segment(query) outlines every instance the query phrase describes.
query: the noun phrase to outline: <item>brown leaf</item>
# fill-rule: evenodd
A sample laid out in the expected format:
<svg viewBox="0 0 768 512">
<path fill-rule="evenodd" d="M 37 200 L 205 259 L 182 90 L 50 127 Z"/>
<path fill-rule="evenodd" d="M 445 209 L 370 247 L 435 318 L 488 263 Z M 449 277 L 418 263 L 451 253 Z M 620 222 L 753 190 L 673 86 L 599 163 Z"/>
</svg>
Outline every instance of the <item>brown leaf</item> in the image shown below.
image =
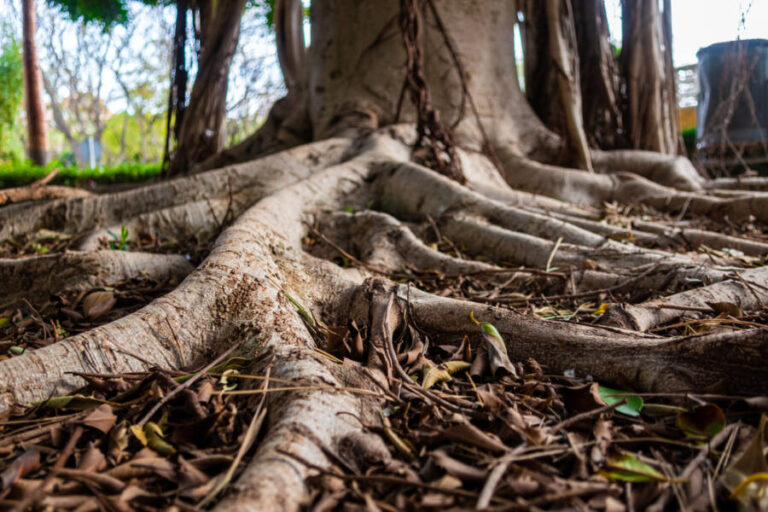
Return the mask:
<svg viewBox="0 0 768 512">
<path fill-rule="evenodd" d="M 85 471 L 95 471 L 99 472 L 105 469 L 106 465 L 106 458 L 100 449 L 97 448 L 95 444 L 91 442 L 80 460 L 78 464 L 78 469 Z"/>
<path fill-rule="evenodd" d="M 431 454 L 436 464 L 446 471 L 449 474 L 463 480 L 479 482 L 484 482 L 487 476 L 487 472 L 479 468 L 474 467 L 453 458 L 448 455 L 441 450 L 437 450 Z"/>
<path fill-rule="evenodd" d="M 735 318 L 739 318 L 743 316 L 743 312 L 736 304 L 729 302 L 705 302 L 709 307 L 718 314 L 730 316 Z"/>
<path fill-rule="evenodd" d="M 599 397 L 599 385 L 596 383 L 564 388 L 562 391 L 563 398 L 566 408 L 571 415 L 574 415 L 596 409 L 605 405 L 604 401 Z"/>
<path fill-rule="evenodd" d="M 115 424 L 117 418 L 113 413 L 111 405 L 107 404 L 102 404 L 91 412 L 83 421 L 84 425 L 94 428 L 105 434 L 109 432 Z"/>
<path fill-rule="evenodd" d="M 504 419 L 507 420 L 509 426 L 523 438 L 533 445 L 542 445 L 547 439 L 547 434 L 540 428 L 531 426 L 526 419 L 516 408 L 509 407 L 504 410 Z"/>
<path fill-rule="evenodd" d="M 116 300 L 112 292 L 104 291 L 97 291 L 87 295 L 83 301 L 82 308 L 85 316 L 91 319 L 96 319 L 105 315 L 114 307 Z"/>
<path fill-rule="evenodd" d="M 494 452 L 506 452 L 509 448 L 492 434 L 484 432 L 470 423 L 459 423 L 446 429 L 441 432 L 441 436 L 447 439 L 453 440 L 476 446 L 482 449 Z"/>
<path fill-rule="evenodd" d="M 182 457 L 179 457 L 178 461 L 179 465 L 179 484 L 183 487 L 197 487 L 206 484 L 210 479 L 207 475 L 198 469 L 198 468 Z"/>
<path fill-rule="evenodd" d="M 679 412 L 676 419 L 676 424 L 686 435 L 694 437 L 712 437 L 724 429 L 726 422 L 726 417 L 720 407 L 714 404 L 708 404 L 699 406 L 690 411 Z"/>
<path fill-rule="evenodd" d="M 10 491 L 15 482 L 29 473 L 36 470 L 40 467 L 40 458 L 39 453 L 35 450 L 28 450 L 14 460 L 0 475 L 0 499 L 4 498 Z"/>
<path fill-rule="evenodd" d="M 503 401 L 498 395 L 495 389 L 487 384 L 477 388 L 477 394 L 482 402 L 484 408 L 488 409 L 492 414 L 496 415 L 505 407 L 505 403 Z"/>
</svg>

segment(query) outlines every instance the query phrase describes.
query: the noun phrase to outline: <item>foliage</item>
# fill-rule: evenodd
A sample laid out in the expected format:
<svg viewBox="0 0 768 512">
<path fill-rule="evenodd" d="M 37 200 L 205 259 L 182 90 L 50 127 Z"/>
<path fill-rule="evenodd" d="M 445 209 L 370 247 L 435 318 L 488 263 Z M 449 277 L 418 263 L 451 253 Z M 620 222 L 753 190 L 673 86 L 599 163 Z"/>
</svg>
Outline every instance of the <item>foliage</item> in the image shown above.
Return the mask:
<svg viewBox="0 0 768 512">
<path fill-rule="evenodd" d="M 117 25 L 125 24 L 128 20 L 128 12 L 127 5 L 129 0 L 47 0 L 50 5 L 59 7 L 65 13 L 74 21 L 94 22 L 103 26 L 105 30 Z M 169 5 L 173 3 L 173 0 L 142 0 L 142 3 L 149 5 Z"/>
<path fill-rule="evenodd" d="M 165 125 L 163 118 L 154 115 L 138 113 L 132 115 L 125 112 L 119 112 L 108 118 L 105 122 L 105 126 L 101 140 L 108 165 L 110 157 L 120 157 L 130 161 L 157 161 L 162 159 L 165 134 Z M 121 142 L 124 136 L 125 147 L 121 149 Z"/>
<path fill-rule="evenodd" d="M 73 166 L 63 166 L 60 161 L 53 161 L 44 167 L 36 166 L 27 160 L 21 163 L 10 163 L 0 164 L 0 188 L 16 187 L 25 185 L 43 177 L 56 167 L 62 167 L 52 183 L 71 185 L 91 180 L 96 184 L 106 184 L 143 181 L 159 176 L 161 169 L 162 163 L 132 163 L 128 162 L 112 167 L 80 168 Z"/>
<path fill-rule="evenodd" d="M 50 5 L 59 7 L 74 21 L 83 21 L 87 23 L 96 23 L 102 25 L 106 30 L 116 25 L 125 25 L 129 20 L 127 4 L 131 0 L 47 0 Z M 275 0 L 249 0 L 246 7 L 261 7 L 265 8 L 268 27 L 273 26 Z M 140 0 L 147 5 L 170 5 L 176 2 L 172 0 Z"/>
<path fill-rule="evenodd" d="M 120 235 L 119 236 L 114 233 L 110 230 L 107 230 L 108 234 L 115 240 L 109 243 L 110 249 L 123 251 L 127 250 L 127 245 L 129 232 L 125 225 L 121 225 Z"/>
<path fill-rule="evenodd" d="M 19 138 L 17 122 L 19 111 L 23 97 L 23 64 L 21 47 L 18 41 L 8 36 L 0 49 L 0 160 L 18 158 L 18 154 L 23 150 Z"/>
<path fill-rule="evenodd" d="M 695 126 L 686 130 L 682 131 L 682 136 L 685 148 L 688 156 L 692 156 L 695 150 L 696 138 L 697 134 Z"/>
</svg>

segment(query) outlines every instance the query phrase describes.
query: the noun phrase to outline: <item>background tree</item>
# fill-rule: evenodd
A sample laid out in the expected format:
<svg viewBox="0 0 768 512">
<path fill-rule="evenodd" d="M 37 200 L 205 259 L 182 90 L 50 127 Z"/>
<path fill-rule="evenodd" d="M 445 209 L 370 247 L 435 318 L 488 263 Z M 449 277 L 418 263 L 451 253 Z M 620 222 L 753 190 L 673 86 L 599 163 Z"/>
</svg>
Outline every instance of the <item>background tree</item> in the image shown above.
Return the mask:
<svg viewBox="0 0 768 512">
<path fill-rule="evenodd" d="M 28 144 L 28 153 L 31 160 L 38 165 L 44 165 L 48 159 L 48 143 L 42 99 L 41 76 L 38 60 L 35 39 L 36 17 L 34 0 L 22 0 L 24 77 L 25 89 L 25 101 L 27 116 Z"/>
<path fill-rule="evenodd" d="M 626 91 L 626 106 L 624 112 L 624 121 L 631 147 L 676 155 L 681 146 L 681 138 L 677 121 L 677 104 L 674 67 L 672 63 L 671 18 L 671 0 L 663 1 L 663 9 L 659 10 L 659 2 L 652 0 L 640 0 L 633 2 L 622 2 L 622 31 L 621 72 Z"/>
</svg>

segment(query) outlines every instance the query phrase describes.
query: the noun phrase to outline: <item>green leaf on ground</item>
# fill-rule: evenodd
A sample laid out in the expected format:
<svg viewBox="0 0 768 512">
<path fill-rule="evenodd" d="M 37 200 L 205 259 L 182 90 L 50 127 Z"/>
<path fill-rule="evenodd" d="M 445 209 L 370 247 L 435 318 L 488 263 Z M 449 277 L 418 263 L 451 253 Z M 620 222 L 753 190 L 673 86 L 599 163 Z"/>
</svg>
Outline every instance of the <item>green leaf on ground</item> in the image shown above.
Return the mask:
<svg viewBox="0 0 768 512">
<path fill-rule="evenodd" d="M 639 416 L 644 404 L 644 402 L 642 398 L 629 392 L 612 389 L 601 385 L 598 389 L 600 397 L 607 405 L 612 405 L 622 400 L 626 400 L 626 403 L 616 407 L 616 411 L 626 415 L 635 417 Z"/>
<path fill-rule="evenodd" d="M 602 475 L 613 480 L 617 480 L 627 482 L 642 482 L 667 481 L 666 477 L 654 468 L 639 460 L 633 454 L 625 454 L 616 458 L 611 458 L 607 460 L 606 468 L 600 471 Z"/>
</svg>

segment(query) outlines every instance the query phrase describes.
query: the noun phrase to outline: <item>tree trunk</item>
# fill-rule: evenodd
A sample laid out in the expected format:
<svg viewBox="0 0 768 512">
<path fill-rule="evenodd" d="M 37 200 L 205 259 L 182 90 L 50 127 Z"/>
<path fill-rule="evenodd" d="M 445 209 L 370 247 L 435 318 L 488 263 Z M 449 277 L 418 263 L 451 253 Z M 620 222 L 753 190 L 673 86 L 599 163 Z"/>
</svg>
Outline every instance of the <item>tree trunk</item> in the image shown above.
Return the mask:
<svg viewBox="0 0 768 512">
<path fill-rule="evenodd" d="M 215 158 L 220 168 L 107 195 L 0 208 L 0 240 L 24 237 L 44 229 L 75 235 L 71 253 L 0 260 L 0 273 L 15 295 L 29 287 L 29 273 L 56 274 L 48 287 L 84 289 L 110 285 L 150 267 L 153 275 L 188 276 L 172 291 L 126 317 L 0 362 L 0 410 L 79 390 L 87 382 L 80 376 L 178 368 L 210 363 L 210 355 L 236 345 L 249 366 L 244 375 L 267 371 L 274 381 L 298 384 L 267 395 L 268 417 L 253 456 L 216 510 L 300 510 L 311 496 L 308 480 L 319 471 L 336 471 L 358 455 L 364 468 L 380 463 L 418 483 L 423 476 L 408 464 L 393 465 L 393 437 L 382 411 L 389 399 L 423 411 L 444 410 L 458 426 L 494 416 L 486 404 L 431 391 L 415 383 L 399 362 L 398 344 L 422 335 L 431 348 L 465 343 L 475 355 L 485 339 L 472 318 L 494 323 L 514 364 L 533 358 L 552 376 L 571 371 L 607 384 L 646 391 L 677 392 L 702 389 L 731 394 L 762 393 L 768 374 L 768 338 L 760 327 L 688 336 L 664 336 L 612 326 L 546 320 L 503 307 L 506 299 L 470 295 L 448 298 L 419 289 L 421 274 L 460 279 L 466 275 L 491 274 L 489 286 L 500 289 L 517 278 L 511 265 L 525 265 L 525 279 L 552 280 L 555 267 L 563 276 L 558 293 L 591 300 L 621 289 L 637 304 L 613 323 L 640 326 L 656 304 L 642 302 L 650 294 L 676 294 L 674 304 L 731 301 L 749 294 L 729 268 L 691 253 L 651 249 L 671 240 L 740 248 L 746 253 L 768 254 L 768 244 L 698 229 L 694 236 L 651 221 L 638 222 L 627 241 L 627 226 L 603 222 L 594 213 L 607 202 L 638 203 L 665 212 L 768 221 L 768 199 L 733 191 L 706 194 L 687 161 L 647 151 L 590 152 L 596 173 L 551 165 L 552 153 L 562 146 L 560 137 L 545 127 L 518 87 L 512 28 L 518 19 L 514 2 L 450 0 L 418 2 L 421 36 L 404 41 L 399 1 L 316 0 L 311 5 L 312 36 L 299 93 L 276 105 L 266 126 L 237 150 Z M 405 91 L 407 52 L 417 50 L 423 57 L 422 78 L 429 86 L 433 118 L 452 128 L 454 147 L 467 182 L 465 186 L 413 161 L 418 114 Z M 106 257 L 92 255 L 121 226 L 134 236 L 185 253 L 184 241 L 208 248 L 207 257 L 192 271 L 179 257 L 155 254 Z M 330 356 L 334 331 L 354 328 L 355 358 Z M 452 247 L 451 254 L 439 250 L 423 232 L 435 233 Z M 762 293 L 737 302 L 745 308 L 760 304 Z M 511 378 L 516 389 L 530 385 L 527 377 Z M 342 267 L 331 261 L 340 255 L 354 265 Z M 83 269 L 87 272 L 58 275 L 64 269 Z M 481 387 L 496 382 L 486 374 Z M 237 156 L 248 161 L 229 166 Z M 556 438 L 566 448 L 572 439 Z"/>
<path fill-rule="evenodd" d="M 604 149 L 619 149 L 627 146 L 622 136 L 622 120 L 619 108 L 618 75 L 617 63 L 610 43 L 606 12 L 603 0 L 580 0 L 573 3 L 577 44 L 579 57 L 584 127 L 590 146 Z"/>
<path fill-rule="evenodd" d="M 566 165 L 573 164 L 584 169 L 593 170 L 582 119 L 582 94 L 580 74 L 580 55 L 577 49 L 574 14 L 569 0 L 549 0 L 543 5 L 533 0 L 525 0 L 522 6 L 525 21 L 522 30 L 525 53 L 524 63 L 526 90 L 526 99 L 546 126 L 562 137 L 565 144 L 555 162 Z"/>
<path fill-rule="evenodd" d="M 22 0 L 23 24 L 23 57 L 24 67 L 25 101 L 27 116 L 28 144 L 28 153 L 31 160 L 37 165 L 45 165 L 48 160 L 48 144 L 44 110 L 42 101 L 41 82 L 41 74 L 37 54 L 35 39 L 36 16 L 34 0 Z"/>
<path fill-rule="evenodd" d="M 668 0 L 664 4 L 666 11 L 659 11 L 659 2 L 652 0 L 638 0 L 637 2 L 622 2 L 622 29 L 623 37 L 621 59 L 622 77 L 626 91 L 625 124 L 631 147 L 669 154 L 677 154 L 680 136 L 677 124 L 677 106 L 674 71 L 671 54 L 670 25 L 671 14 Z"/>
<path fill-rule="evenodd" d="M 301 0 L 276 0 L 274 8 L 274 23 L 276 35 L 276 42 L 278 58 L 286 86 L 290 90 L 302 85 L 306 81 L 302 75 L 304 69 L 306 53 L 303 28 L 304 10 Z"/>
<path fill-rule="evenodd" d="M 226 110 L 226 100 L 229 68 L 238 40 L 240 19 L 247 0 L 237 0 L 233 2 L 217 2 L 210 0 L 198 1 L 200 51 L 198 61 L 198 70 L 188 104 L 185 109 L 178 137 L 178 142 L 168 172 L 170 176 L 188 173 L 192 166 L 221 151 L 224 142 L 222 129 Z"/>
</svg>

